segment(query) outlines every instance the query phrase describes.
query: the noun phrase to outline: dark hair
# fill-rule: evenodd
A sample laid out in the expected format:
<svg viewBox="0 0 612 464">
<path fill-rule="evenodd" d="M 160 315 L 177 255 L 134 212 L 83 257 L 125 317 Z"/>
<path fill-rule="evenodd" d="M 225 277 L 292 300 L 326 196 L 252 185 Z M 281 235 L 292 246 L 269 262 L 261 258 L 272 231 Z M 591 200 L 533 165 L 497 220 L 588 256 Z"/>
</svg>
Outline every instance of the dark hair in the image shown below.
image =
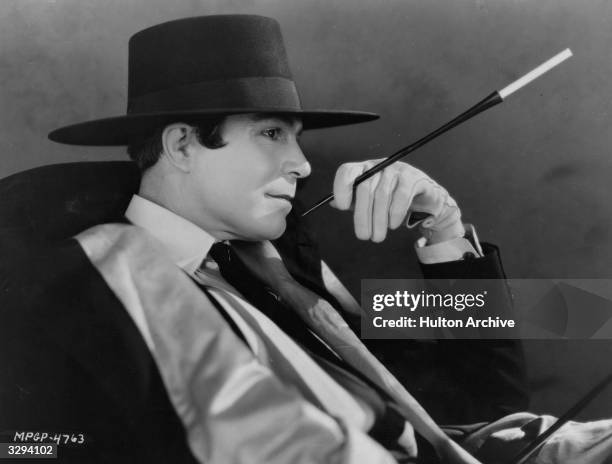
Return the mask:
<svg viewBox="0 0 612 464">
<path fill-rule="evenodd" d="M 127 146 L 127 152 L 129 156 L 136 164 L 140 170 L 141 174 L 149 168 L 156 164 L 160 157 L 163 150 L 162 136 L 165 126 L 157 128 L 150 136 L 131 143 Z M 225 146 L 226 142 L 222 139 L 221 130 L 224 118 L 211 122 L 200 122 L 192 124 L 196 131 L 196 135 L 199 143 L 210 149 L 216 149 Z"/>
</svg>

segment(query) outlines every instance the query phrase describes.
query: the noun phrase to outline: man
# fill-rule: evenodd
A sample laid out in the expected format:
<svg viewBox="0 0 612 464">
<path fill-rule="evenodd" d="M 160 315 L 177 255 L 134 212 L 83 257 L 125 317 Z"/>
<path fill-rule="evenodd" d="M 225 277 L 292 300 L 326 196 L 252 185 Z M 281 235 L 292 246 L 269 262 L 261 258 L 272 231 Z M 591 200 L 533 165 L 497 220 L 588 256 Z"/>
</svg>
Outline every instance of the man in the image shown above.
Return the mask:
<svg viewBox="0 0 612 464">
<path fill-rule="evenodd" d="M 411 424 L 431 444 L 443 462 L 478 462 L 443 434 L 421 407 L 358 342 L 333 307 L 305 282 L 297 282 L 268 240 L 278 238 L 284 231 L 298 180 L 309 175 L 310 167 L 297 142 L 301 130 L 367 121 L 376 117 L 368 113 L 302 110 L 290 76 L 278 27 L 272 19 L 249 16 L 217 16 L 173 21 L 141 31 L 130 40 L 129 115 L 77 124 L 51 133 L 50 138 L 58 142 L 91 145 L 129 145 L 129 152 L 142 170 L 142 182 L 124 215 L 131 224 L 105 224 L 82 232 L 74 240 L 37 252 L 35 286 L 22 285 L 32 280 L 28 272 L 14 277 L 12 303 L 21 313 L 8 312 L 8 325 L 18 334 L 7 348 L 22 356 L 24 366 L 7 370 L 13 388 L 22 389 L 3 421 L 3 427 L 63 430 L 84 434 L 86 447 L 66 449 L 63 459 L 138 462 L 391 462 L 418 454 Z M 496 268 L 496 255 L 481 256 L 479 242 L 466 239 L 459 209 L 448 193 L 423 173 L 399 162 L 353 191 L 351 182 L 374 162 L 341 166 L 334 183 L 335 207 L 354 210 L 357 237 L 382 242 L 388 229 L 403 225 L 412 210 L 431 214 L 420 226 L 426 240 L 418 254 L 430 267 L 446 259 L 455 270 L 466 253 L 470 255 L 472 269 Z M 336 296 L 347 313 L 355 310 L 337 282 L 325 296 Z M 497 429 L 507 429 L 508 422 L 469 437 L 473 451 Z M 511 426 L 534 424 L 534 416 L 511 417 Z"/>
</svg>

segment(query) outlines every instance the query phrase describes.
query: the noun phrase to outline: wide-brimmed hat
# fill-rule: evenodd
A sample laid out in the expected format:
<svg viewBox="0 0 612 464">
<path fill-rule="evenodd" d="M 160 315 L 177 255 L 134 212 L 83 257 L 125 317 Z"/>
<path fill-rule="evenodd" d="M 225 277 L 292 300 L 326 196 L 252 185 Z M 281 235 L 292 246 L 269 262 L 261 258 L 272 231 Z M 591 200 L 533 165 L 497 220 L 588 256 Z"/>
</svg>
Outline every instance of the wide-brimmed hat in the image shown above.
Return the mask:
<svg viewBox="0 0 612 464">
<path fill-rule="evenodd" d="M 128 92 L 127 114 L 84 122 L 57 129 L 48 135 L 51 140 L 62 143 L 80 145 L 127 145 L 150 135 L 154 129 L 178 120 L 185 122 L 211 120 L 226 115 L 256 112 L 298 116 L 302 120 L 304 129 L 322 128 L 368 121 L 378 117 L 375 113 L 341 110 L 303 109 L 290 70 L 279 24 L 274 19 L 252 15 L 216 15 L 175 20 L 151 27 L 136 33 L 129 41 Z"/>
</svg>

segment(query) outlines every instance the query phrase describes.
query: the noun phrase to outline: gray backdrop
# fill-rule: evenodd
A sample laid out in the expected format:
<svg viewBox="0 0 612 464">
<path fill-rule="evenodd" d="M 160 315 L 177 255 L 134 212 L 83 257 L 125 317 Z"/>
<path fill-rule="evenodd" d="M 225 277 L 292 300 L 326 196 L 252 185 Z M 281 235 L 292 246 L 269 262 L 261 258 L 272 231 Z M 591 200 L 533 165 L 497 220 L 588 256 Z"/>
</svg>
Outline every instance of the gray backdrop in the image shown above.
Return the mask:
<svg viewBox="0 0 612 464">
<path fill-rule="evenodd" d="M 465 219 L 477 224 L 480 236 L 501 246 L 507 273 L 513 277 L 610 277 L 612 250 L 610 238 L 612 219 L 606 193 L 612 173 L 612 160 L 609 155 L 612 87 L 612 2 L 601 0 L 336 0 L 270 0 L 250 1 L 174 0 L 2 0 L 0 11 L 0 177 L 39 165 L 70 161 L 124 159 L 123 149 L 67 147 L 48 142 L 45 134 L 61 125 L 125 112 L 128 39 L 136 30 L 167 20 L 194 15 L 221 13 L 254 13 L 274 16 L 281 22 L 294 74 L 305 104 L 312 107 L 341 107 L 379 112 L 382 120 L 359 126 L 305 133 L 303 145 L 315 170 L 303 193 L 309 201 L 329 192 L 335 167 L 342 162 L 386 155 L 447 121 L 493 90 L 498 89 L 567 46 L 573 50 L 575 57 L 490 111 L 412 155 L 409 160 L 446 186 L 462 207 Z M 417 276 L 418 271 L 411 245 L 415 237 L 405 230 L 393 233 L 383 245 L 363 244 L 352 236 L 350 216 L 327 208 L 311 216 L 327 259 L 356 295 L 361 278 Z M 526 343 L 534 389 L 534 410 L 558 413 L 608 370 L 612 346 L 607 342 Z M 589 416 L 612 415 L 612 393 L 608 392 L 585 415 Z"/>
</svg>

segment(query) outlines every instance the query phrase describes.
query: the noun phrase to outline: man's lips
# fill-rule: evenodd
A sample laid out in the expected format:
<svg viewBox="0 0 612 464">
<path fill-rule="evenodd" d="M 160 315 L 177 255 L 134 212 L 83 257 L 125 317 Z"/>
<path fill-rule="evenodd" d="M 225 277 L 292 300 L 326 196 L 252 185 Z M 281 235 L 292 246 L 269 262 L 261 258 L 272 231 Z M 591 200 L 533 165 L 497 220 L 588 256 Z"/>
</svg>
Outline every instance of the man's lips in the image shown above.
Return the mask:
<svg viewBox="0 0 612 464">
<path fill-rule="evenodd" d="M 287 201 L 291 204 L 294 198 L 292 195 L 286 194 L 276 194 L 266 193 L 268 194 L 264 194 L 268 197 L 278 199 L 282 199 Z"/>
</svg>

